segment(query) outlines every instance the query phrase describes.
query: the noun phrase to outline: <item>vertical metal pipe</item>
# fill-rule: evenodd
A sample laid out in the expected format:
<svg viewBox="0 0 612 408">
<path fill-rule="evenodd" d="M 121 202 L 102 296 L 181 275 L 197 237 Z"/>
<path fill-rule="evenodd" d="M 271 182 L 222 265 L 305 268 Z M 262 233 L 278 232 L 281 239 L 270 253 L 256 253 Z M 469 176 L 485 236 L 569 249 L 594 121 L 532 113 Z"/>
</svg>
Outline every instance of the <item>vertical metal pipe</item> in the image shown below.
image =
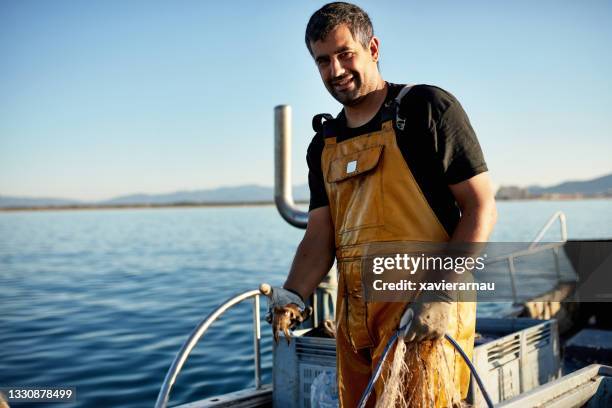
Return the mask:
<svg viewBox="0 0 612 408">
<path fill-rule="evenodd" d="M 294 226 L 302 229 L 306 228 L 308 217 L 308 213 L 298 209 L 295 205 L 292 193 L 291 168 L 291 107 L 288 105 L 279 105 L 274 108 L 275 138 L 274 148 L 275 174 L 275 188 L 274 197 L 277 208 L 281 216 L 289 223 Z"/>
<path fill-rule="evenodd" d="M 255 383 L 255 388 L 260 390 L 261 386 L 261 364 L 260 355 L 261 357 L 260 348 L 261 337 L 260 324 L 260 308 L 259 295 L 254 295 L 253 312 L 254 334 L 253 343 L 254 347 Z"/>
<path fill-rule="evenodd" d="M 300 210 L 296 206 L 294 202 L 292 190 L 291 163 L 291 130 L 292 126 L 291 119 L 291 107 L 288 105 L 279 105 L 274 108 L 274 153 L 275 175 L 275 184 L 274 195 L 275 203 L 280 214 L 288 223 L 298 228 L 306 229 L 308 218 L 308 213 Z M 323 318 L 321 315 L 317 297 L 315 295 L 312 303 L 314 310 L 313 316 L 314 328 Z M 333 280 L 327 279 L 336 285 L 335 269 L 331 269 L 330 274 L 333 274 Z"/>
</svg>

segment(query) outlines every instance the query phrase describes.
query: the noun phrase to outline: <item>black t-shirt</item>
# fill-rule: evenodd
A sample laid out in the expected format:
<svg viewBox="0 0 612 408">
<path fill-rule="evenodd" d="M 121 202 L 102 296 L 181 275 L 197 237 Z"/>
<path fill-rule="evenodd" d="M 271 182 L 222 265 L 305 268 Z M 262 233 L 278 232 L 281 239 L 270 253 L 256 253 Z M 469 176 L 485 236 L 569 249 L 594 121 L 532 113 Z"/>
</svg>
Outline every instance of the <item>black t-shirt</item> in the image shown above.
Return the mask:
<svg viewBox="0 0 612 408">
<path fill-rule="evenodd" d="M 455 97 L 441 88 L 427 85 L 416 85 L 402 98 L 399 115 L 406 119 L 404 131 L 395 130 L 398 145 L 405 160 L 424 195 L 449 235 L 453 233 L 460 218 L 460 210 L 448 185 L 459 183 L 488 170 L 475 133 L 465 112 Z M 310 203 L 309 211 L 329 204 L 324 182 L 321 165 L 321 157 L 324 145 L 323 133 L 318 132 L 313 138 L 308 148 L 307 159 L 309 170 Z M 382 111 L 388 101 L 395 98 L 404 85 L 389 84 L 387 96 L 380 110 L 370 122 L 357 128 L 347 128 L 343 110 L 337 117 L 334 123 L 334 128 L 338 135 L 337 142 L 367 133 L 380 130 L 382 123 Z"/>
</svg>

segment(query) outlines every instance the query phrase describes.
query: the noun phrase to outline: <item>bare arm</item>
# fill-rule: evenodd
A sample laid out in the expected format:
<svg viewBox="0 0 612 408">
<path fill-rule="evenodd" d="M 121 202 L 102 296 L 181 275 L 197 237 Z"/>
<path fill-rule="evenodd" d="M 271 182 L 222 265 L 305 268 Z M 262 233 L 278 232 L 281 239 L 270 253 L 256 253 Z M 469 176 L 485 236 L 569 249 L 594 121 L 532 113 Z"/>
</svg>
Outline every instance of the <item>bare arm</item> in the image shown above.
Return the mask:
<svg viewBox="0 0 612 408">
<path fill-rule="evenodd" d="M 297 292 L 305 299 L 313 293 L 317 286 L 327 273 L 333 264 L 335 253 L 334 231 L 329 206 L 325 206 L 310 211 L 308 221 L 307 228 L 304 237 L 298 247 L 292 265 L 289 275 L 283 287 Z"/>
<path fill-rule="evenodd" d="M 484 172 L 462 182 L 449 186 L 461 210 L 462 214 L 461 218 L 451 238 L 451 242 L 486 242 L 493 229 L 497 219 L 497 214 L 494 197 L 494 194 L 488 172 Z"/>
<path fill-rule="evenodd" d="M 493 191 L 488 174 L 484 172 L 462 182 L 449 186 L 462 212 L 461 218 L 451 238 L 451 242 L 486 242 L 496 221 L 497 216 Z M 414 317 L 405 313 L 401 322 L 411 319 L 413 324 L 404 336 L 406 341 L 418 341 L 442 337 L 447 330 L 449 313 L 454 295 L 442 291 L 435 292 L 422 302 L 416 302 L 410 308 L 414 313 Z M 464 276 L 451 272 L 443 272 L 436 277 L 439 282 L 443 278 L 448 282 L 455 281 Z"/>
</svg>

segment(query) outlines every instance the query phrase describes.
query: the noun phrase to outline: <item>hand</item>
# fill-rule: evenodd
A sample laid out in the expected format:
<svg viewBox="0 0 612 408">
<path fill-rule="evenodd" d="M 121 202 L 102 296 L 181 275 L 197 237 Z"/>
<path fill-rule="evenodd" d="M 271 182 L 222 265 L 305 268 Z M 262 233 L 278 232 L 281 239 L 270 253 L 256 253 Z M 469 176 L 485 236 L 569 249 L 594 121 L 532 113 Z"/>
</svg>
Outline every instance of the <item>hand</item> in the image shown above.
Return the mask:
<svg viewBox="0 0 612 408">
<path fill-rule="evenodd" d="M 293 328 L 309 318 L 312 312 L 311 306 L 301 311 L 298 306 L 292 303 L 282 307 L 275 307 L 273 310 L 273 315 L 271 323 L 272 325 L 273 337 L 276 343 L 278 343 L 279 337 L 279 333 L 282 329 L 288 344 L 290 343 L 290 335 L 289 330 Z"/>
<path fill-rule="evenodd" d="M 271 287 L 267 284 L 263 284 L 259 287 L 261 292 L 268 297 L 268 313 L 266 317 L 267 322 L 272 324 L 273 312 L 274 308 L 282 308 L 290 304 L 295 304 L 302 312 L 305 308 L 305 304 L 300 296 L 292 291 L 279 287 Z"/>
<path fill-rule="evenodd" d="M 294 328 L 298 324 L 309 318 L 312 312 L 312 308 L 306 308 L 304 303 L 298 295 L 286 289 L 279 287 L 274 287 L 267 294 L 269 301 L 269 307 L 266 319 L 272 326 L 273 335 L 275 342 L 278 342 L 279 336 L 281 329 L 284 333 L 288 343 L 290 342 L 290 337 L 289 330 Z"/>
<path fill-rule="evenodd" d="M 442 338 L 446 332 L 448 325 L 450 308 L 453 304 L 444 297 L 434 295 L 425 296 L 417 302 L 411 304 L 409 308 L 404 313 L 400 321 L 400 327 L 404 326 L 411 320 L 410 325 L 405 328 L 402 334 L 406 342 L 415 341 L 432 340 Z"/>
</svg>

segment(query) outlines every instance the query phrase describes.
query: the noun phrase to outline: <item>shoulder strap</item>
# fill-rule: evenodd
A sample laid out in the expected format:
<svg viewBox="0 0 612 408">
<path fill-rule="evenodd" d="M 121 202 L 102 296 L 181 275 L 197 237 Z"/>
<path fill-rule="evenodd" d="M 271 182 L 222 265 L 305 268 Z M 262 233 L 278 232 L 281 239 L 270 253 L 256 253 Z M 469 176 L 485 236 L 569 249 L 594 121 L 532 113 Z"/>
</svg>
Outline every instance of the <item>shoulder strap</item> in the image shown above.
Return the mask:
<svg viewBox="0 0 612 408">
<path fill-rule="evenodd" d="M 396 121 L 396 127 L 401 131 L 403 131 L 405 127 L 406 119 L 400 115 L 400 106 L 402 98 L 413 88 L 414 84 L 408 84 L 403 87 L 398 94 L 394 100 L 395 105 Z"/>
<path fill-rule="evenodd" d="M 405 127 L 406 119 L 400 115 L 400 106 L 402 100 L 415 85 L 413 84 L 408 84 L 403 87 L 399 92 L 392 102 L 395 107 L 395 119 L 396 127 L 401 131 L 403 131 Z M 318 133 L 323 133 L 325 138 L 327 136 L 325 131 L 325 126 L 326 122 L 334 120 L 333 116 L 328 113 L 322 113 L 314 116 L 312 120 L 312 126 L 314 131 Z M 389 106 L 390 102 L 386 103 L 385 107 Z"/>
<path fill-rule="evenodd" d="M 312 126 L 314 131 L 318 133 L 319 133 L 323 132 L 324 128 L 324 123 L 333 119 L 333 116 L 328 113 L 322 113 L 314 116 L 312 120 Z"/>
</svg>

